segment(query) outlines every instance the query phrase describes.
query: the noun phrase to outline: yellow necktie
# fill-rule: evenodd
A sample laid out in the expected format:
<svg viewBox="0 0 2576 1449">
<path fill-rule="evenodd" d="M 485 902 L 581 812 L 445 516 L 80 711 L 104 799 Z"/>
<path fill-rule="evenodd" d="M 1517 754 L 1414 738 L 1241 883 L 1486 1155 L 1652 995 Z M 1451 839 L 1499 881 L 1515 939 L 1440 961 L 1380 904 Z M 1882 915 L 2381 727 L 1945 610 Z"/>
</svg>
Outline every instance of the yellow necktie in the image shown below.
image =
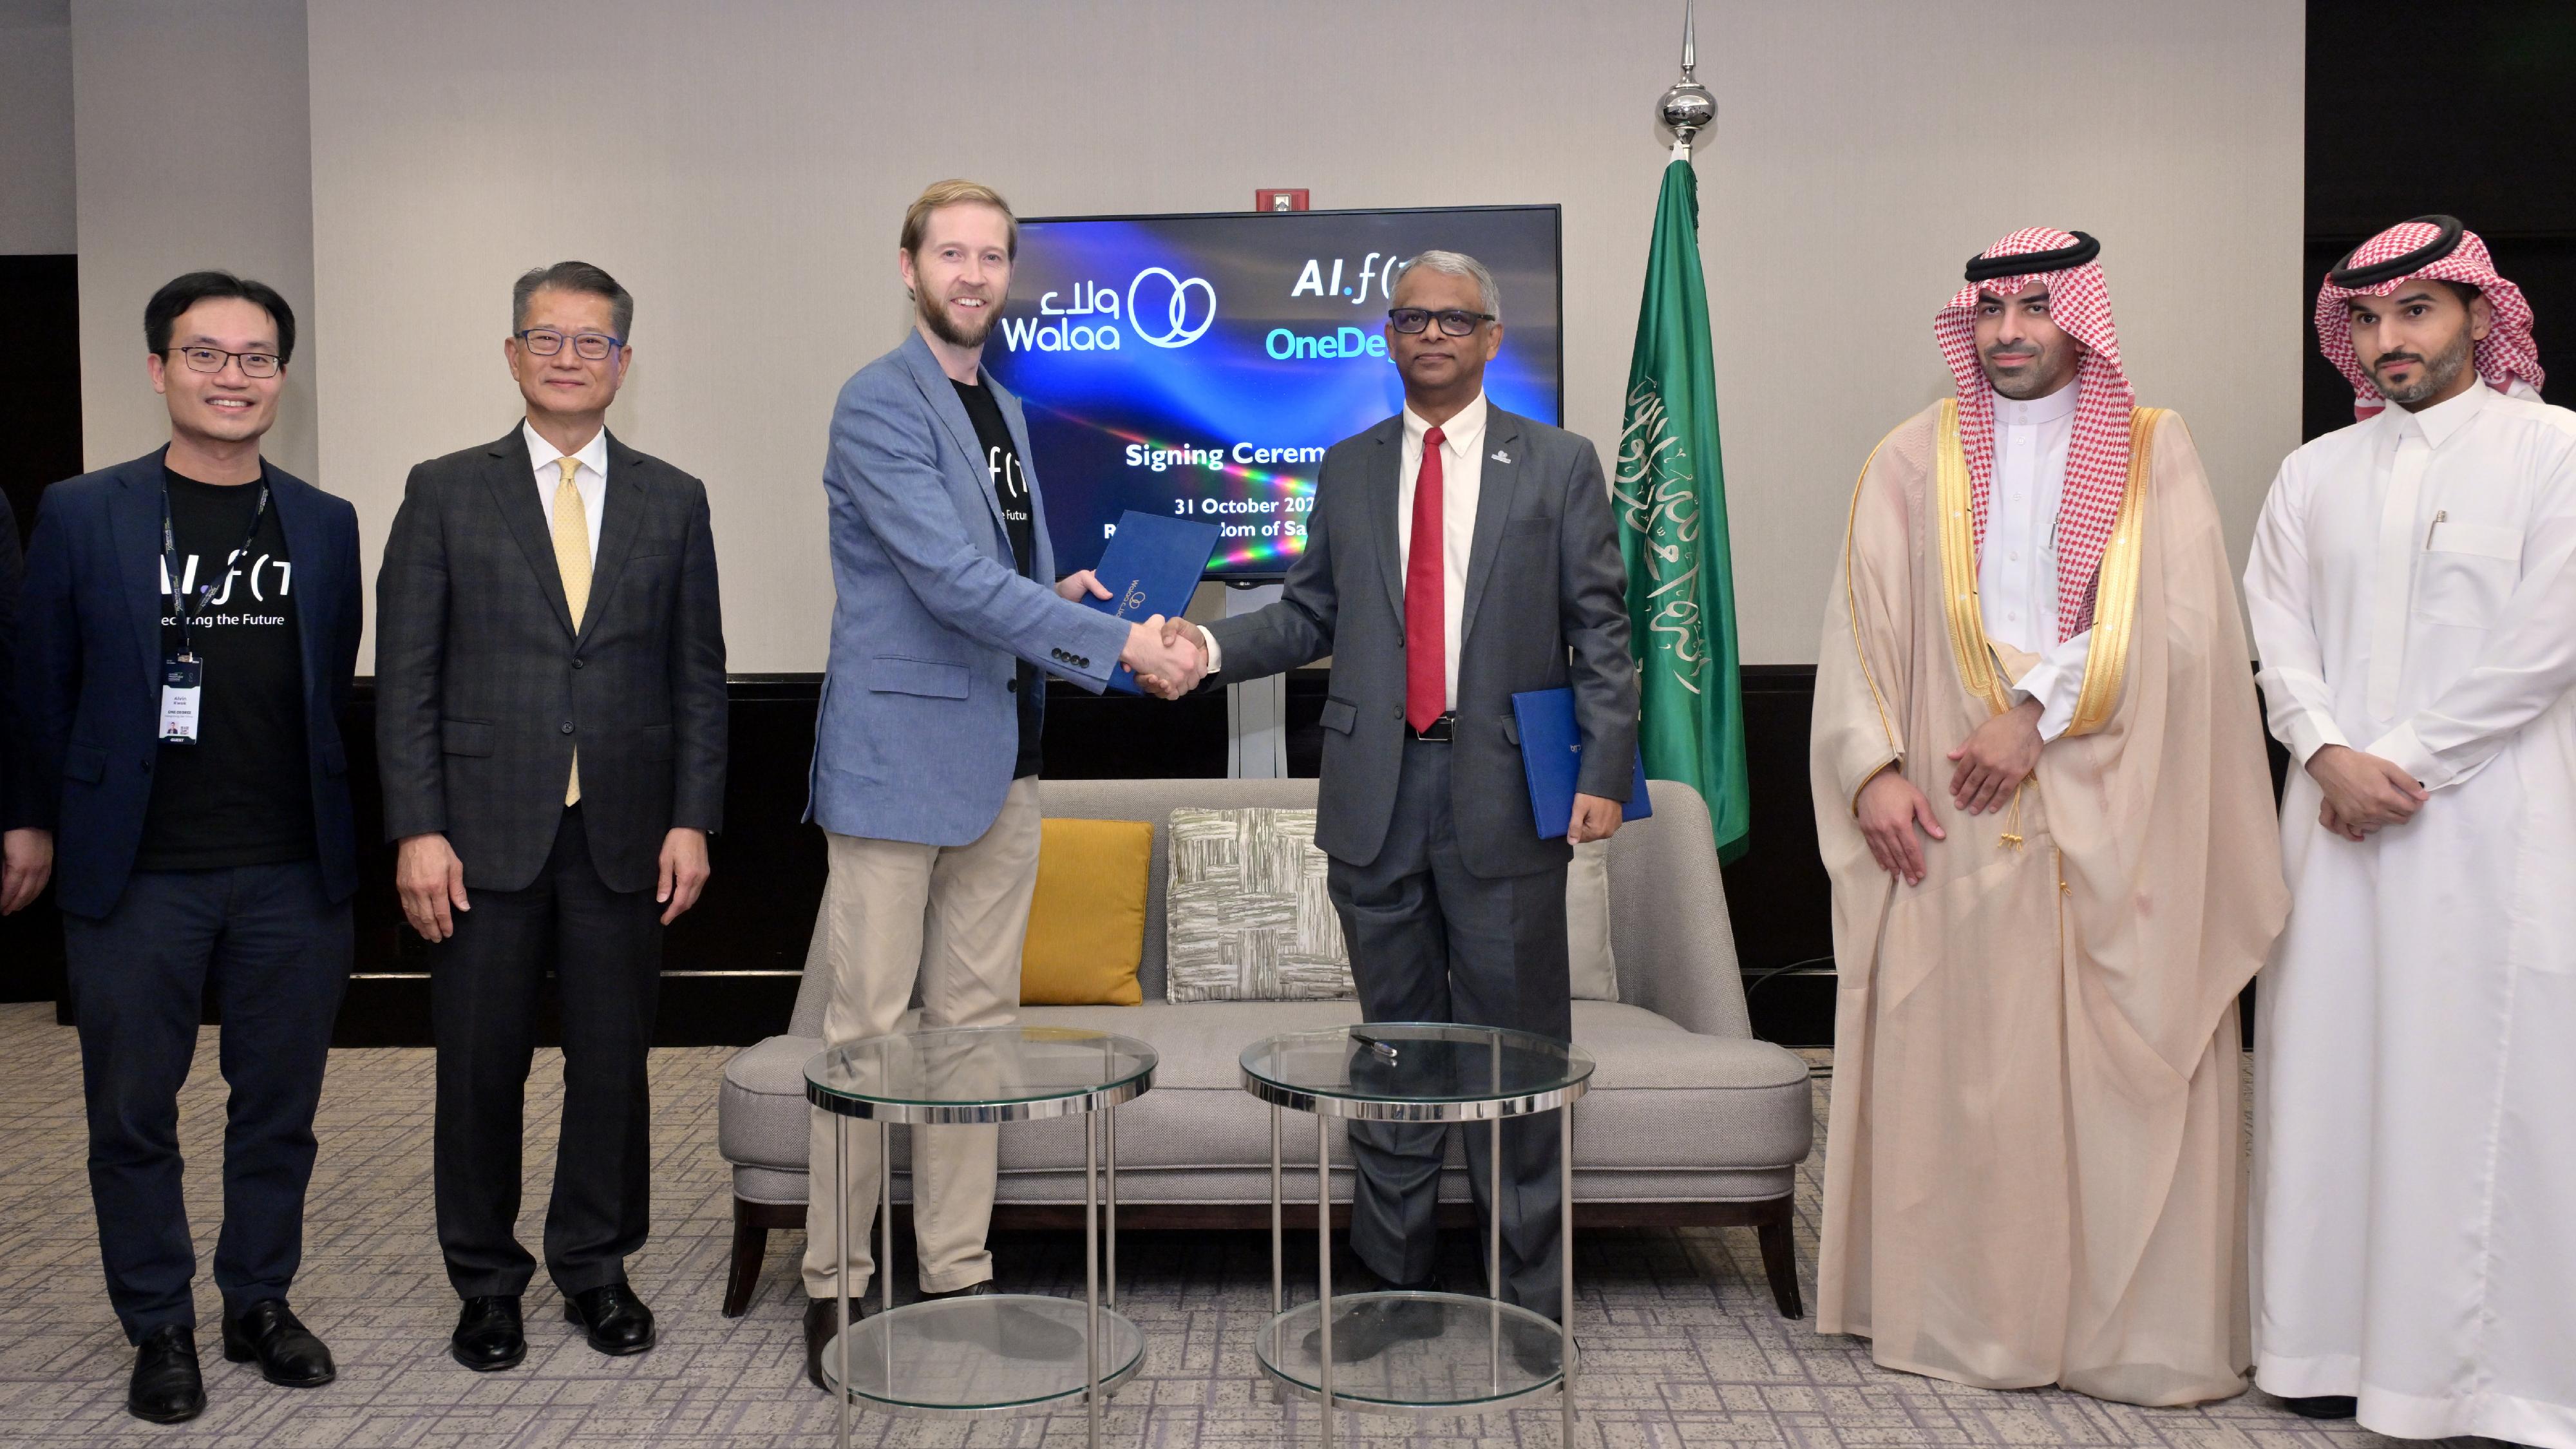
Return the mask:
<svg viewBox="0 0 2576 1449">
<path fill-rule="evenodd" d="M 553 497 L 551 527 L 553 548 L 571 617 L 577 633 L 585 612 L 593 572 L 585 507 L 575 480 L 579 463 L 574 457 L 558 458 L 561 479 Z M 580 800 L 577 747 L 565 796 L 567 808 Z"/>
</svg>

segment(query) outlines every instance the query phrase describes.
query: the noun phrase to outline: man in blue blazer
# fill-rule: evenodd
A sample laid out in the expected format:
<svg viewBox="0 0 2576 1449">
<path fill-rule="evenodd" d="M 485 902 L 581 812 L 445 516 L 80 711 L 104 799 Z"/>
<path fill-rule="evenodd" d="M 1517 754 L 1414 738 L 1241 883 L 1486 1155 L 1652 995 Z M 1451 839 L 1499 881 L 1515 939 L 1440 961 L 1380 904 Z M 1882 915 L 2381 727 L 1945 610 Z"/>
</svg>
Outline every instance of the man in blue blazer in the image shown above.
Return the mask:
<svg viewBox="0 0 2576 1449">
<path fill-rule="evenodd" d="M 912 336 L 848 381 L 837 401 L 825 474 L 836 603 L 807 814 L 827 832 L 830 873 L 822 922 L 833 983 L 823 1029 L 829 1046 L 894 1032 L 919 980 L 925 1026 L 991 1026 L 1015 1020 L 1021 949 L 1035 883 L 1044 670 L 1099 692 L 1118 664 L 1186 673 L 1194 657 L 1163 641 L 1160 618 L 1134 625 L 1072 601 L 1109 595 L 1086 570 L 1058 581 L 1021 407 L 979 364 L 1008 289 L 1017 225 L 999 194 L 969 181 L 935 183 L 907 210 L 897 263 L 918 310 Z M 995 1132 L 991 1126 L 953 1126 L 918 1133 L 913 1181 L 920 1282 L 926 1297 L 985 1292 L 993 1270 L 984 1241 L 995 1189 Z M 866 1217 L 851 1224 L 848 1262 L 836 1255 L 833 1117 L 816 1112 L 811 1133 L 812 1180 L 804 1268 L 808 1375 L 820 1388 L 819 1353 L 838 1322 L 831 1295 L 847 1293 L 854 1318 L 873 1269 Z M 878 1199 L 875 1134 L 856 1131 L 846 1167 L 849 1202 L 873 1206 Z"/>
<path fill-rule="evenodd" d="M 190 1070 L 203 1000 L 221 1012 L 221 1069 L 230 1086 L 224 1160 L 225 1213 L 214 1261 L 226 1358 L 258 1362 L 269 1383 L 315 1388 L 336 1376 L 331 1353 L 289 1310 L 327 1046 L 352 963 L 356 853 L 339 718 L 349 695 L 362 621 L 355 510 L 261 459 L 296 336 L 292 311 L 273 289 L 220 272 L 196 272 L 163 286 L 146 307 L 147 374 L 168 405 L 170 443 L 148 455 L 47 489 L 27 557 L 15 677 L 28 759 L 12 795 L 8 855 L 49 862 L 64 923 L 69 991 L 78 1022 L 90 1140 L 88 1166 L 110 1299 L 137 1354 L 127 1408 L 154 1423 L 191 1419 L 206 1403 L 194 1342 L 194 1252 L 183 1197 L 175 1096 Z"/>
</svg>

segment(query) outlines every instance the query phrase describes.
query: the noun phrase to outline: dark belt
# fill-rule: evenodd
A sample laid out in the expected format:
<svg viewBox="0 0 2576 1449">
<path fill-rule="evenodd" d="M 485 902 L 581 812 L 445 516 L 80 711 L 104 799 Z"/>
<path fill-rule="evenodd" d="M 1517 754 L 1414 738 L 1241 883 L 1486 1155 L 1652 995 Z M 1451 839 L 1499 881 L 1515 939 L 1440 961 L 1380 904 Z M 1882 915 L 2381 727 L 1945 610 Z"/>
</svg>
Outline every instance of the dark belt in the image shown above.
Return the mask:
<svg viewBox="0 0 2576 1449">
<path fill-rule="evenodd" d="M 1456 717 L 1454 712 L 1442 714 L 1433 721 L 1427 729 L 1416 731 L 1408 721 L 1406 727 L 1408 739 L 1426 742 L 1452 742 Z"/>
</svg>

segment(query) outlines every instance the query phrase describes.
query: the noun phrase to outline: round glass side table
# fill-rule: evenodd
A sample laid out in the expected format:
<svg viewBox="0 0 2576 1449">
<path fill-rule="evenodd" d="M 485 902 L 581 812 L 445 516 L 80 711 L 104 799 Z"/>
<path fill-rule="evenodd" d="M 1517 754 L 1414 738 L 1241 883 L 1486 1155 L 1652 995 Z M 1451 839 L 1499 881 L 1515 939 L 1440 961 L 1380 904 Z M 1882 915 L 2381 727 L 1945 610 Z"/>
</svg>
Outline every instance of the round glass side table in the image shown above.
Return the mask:
<svg viewBox="0 0 2576 1449">
<path fill-rule="evenodd" d="M 837 1398 L 840 1445 L 848 1449 L 852 1404 L 910 1415 L 975 1416 L 1036 1412 L 1078 1398 L 1086 1402 L 1089 1445 L 1099 1446 L 1101 1401 L 1141 1368 L 1142 1334 L 1116 1310 L 1116 1145 L 1114 1108 L 1150 1089 L 1159 1057 L 1151 1046 L 1134 1038 L 1077 1029 L 1009 1026 L 931 1029 L 860 1041 L 815 1055 L 806 1065 L 807 1099 L 833 1116 L 839 1262 L 848 1262 L 850 1209 L 846 1163 L 853 1120 L 876 1123 L 881 1170 L 890 1167 L 891 1125 L 997 1124 L 1085 1114 L 1085 1302 L 1031 1295 L 972 1296 L 892 1306 L 892 1172 L 880 1170 L 878 1282 L 883 1310 L 853 1326 L 840 1299 L 837 1333 L 823 1353 L 823 1376 Z M 1108 1162 L 1108 1302 L 1103 1302 L 1100 1211 L 1102 1158 Z"/>
<path fill-rule="evenodd" d="M 1274 1035 L 1246 1048 L 1240 1059 L 1242 1086 L 1271 1107 L 1271 1205 L 1273 1317 L 1263 1328 L 1256 1355 L 1263 1371 L 1284 1392 L 1321 1403 L 1321 1443 L 1331 1445 L 1335 1407 L 1367 1412 L 1458 1414 L 1510 1407 L 1554 1392 L 1562 1403 L 1567 1443 L 1575 1430 L 1570 1104 L 1587 1090 L 1595 1062 L 1571 1043 L 1511 1029 L 1432 1023 L 1381 1023 Z M 1559 1209 L 1562 1324 L 1495 1297 L 1392 1291 L 1334 1297 L 1331 1278 L 1328 1120 L 1490 1124 L 1488 1204 L 1499 1204 L 1502 1119 L 1549 1111 L 1559 1113 Z M 1281 1169 L 1284 1109 L 1317 1117 L 1318 1296 L 1291 1307 L 1284 1297 Z M 1335 1363 L 1332 1336 L 1368 1314 L 1401 1322 L 1382 1351 L 1356 1362 Z M 1500 1294 L 1500 1213 L 1489 1212 L 1488 1285 Z"/>
</svg>

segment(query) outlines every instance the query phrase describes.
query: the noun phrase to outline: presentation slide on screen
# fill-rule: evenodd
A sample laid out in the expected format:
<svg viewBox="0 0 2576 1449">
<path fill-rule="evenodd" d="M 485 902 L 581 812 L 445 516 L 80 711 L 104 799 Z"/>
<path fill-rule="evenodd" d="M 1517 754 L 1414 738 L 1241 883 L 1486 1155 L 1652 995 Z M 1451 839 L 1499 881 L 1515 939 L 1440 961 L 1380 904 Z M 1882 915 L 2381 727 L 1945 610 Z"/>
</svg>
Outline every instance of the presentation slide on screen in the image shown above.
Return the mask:
<svg viewBox="0 0 2576 1449">
<path fill-rule="evenodd" d="M 1327 447 L 1399 411 L 1403 395 L 1384 332 L 1393 263 L 1432 247 L 1467 252 L 1491 268 L 1501 292 L 1505 339 L 1484 383 L 1492 404 L 1551 424 L 1562 421 L 1559 212 L 1555 206 L 1354 212 L 1261 213 L 1024 220 L 1010 298 L 984 354 L 987 367 L 1025 403 L 1034 462 L 1060 571 L 1093 567 L 1119 516 L 1130 509 L 1217 523 L 1222 537 L 1209 576 L 1254 579 L 1282 575 L 1302 550 L 1318 467 Z"/>
</svg>

